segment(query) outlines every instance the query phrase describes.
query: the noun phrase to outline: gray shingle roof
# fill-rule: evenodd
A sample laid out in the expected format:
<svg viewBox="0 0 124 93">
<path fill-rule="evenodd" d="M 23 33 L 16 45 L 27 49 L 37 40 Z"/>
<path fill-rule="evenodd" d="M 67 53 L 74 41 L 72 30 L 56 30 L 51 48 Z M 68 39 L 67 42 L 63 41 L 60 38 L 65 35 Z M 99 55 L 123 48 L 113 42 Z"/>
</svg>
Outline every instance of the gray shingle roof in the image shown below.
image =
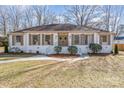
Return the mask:
<svg viewBox="0 0 124 93">
<path fill-rule="evenodd" d="M 33 27 L 20 30 L 14 32 L 18 32 L 29 31 L 71 31 L 78 30 L 89 29 L 87 30 L 91 29 L 89 30 L 103 31 L 108 32 L 108 31 L 100 29 L 90 27 L 86 26 L 82 26 L 82 27 L 76 25 L 70 24 L 48 24 L 50 25 L 45 25 Z"/>
</svg>

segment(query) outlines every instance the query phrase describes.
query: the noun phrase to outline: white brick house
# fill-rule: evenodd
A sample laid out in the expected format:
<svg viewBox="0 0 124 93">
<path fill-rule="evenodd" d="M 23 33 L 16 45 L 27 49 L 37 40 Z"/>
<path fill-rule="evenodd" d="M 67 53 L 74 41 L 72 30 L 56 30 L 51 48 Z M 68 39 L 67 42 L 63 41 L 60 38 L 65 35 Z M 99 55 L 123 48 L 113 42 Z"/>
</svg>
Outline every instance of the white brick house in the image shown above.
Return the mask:
<svg viewBox="0 0 124 93">
<path fill-rule="evenodd" d="M 90 52 L 89 48 L 89 44 L 92 43 L 97 43 L 102 45 L 102 49 L 101 53 L 110 53 L 112 49 L 112 48 L 114 33 L 107 31 L 93 28 L 84 26 L 83 27 L 79 27 L 75 25 L 69 24 L 53 24 L 49 25 L 45 25 L 29 28 L 25 29 L 10 33 L 9 36 L 9 48 L 17 47 L 23 51 L 29 53 L 34 53 L 38 52 L 42 54 L 53 54 L 55 53 L 54 48 L 56 46 L 62 46 L 62 52 L 60 53 L 68 53 L 67 47 L 72 45 L 77 46 L 78 50 L 78 54 L 81 54 Z"/>
</svg>

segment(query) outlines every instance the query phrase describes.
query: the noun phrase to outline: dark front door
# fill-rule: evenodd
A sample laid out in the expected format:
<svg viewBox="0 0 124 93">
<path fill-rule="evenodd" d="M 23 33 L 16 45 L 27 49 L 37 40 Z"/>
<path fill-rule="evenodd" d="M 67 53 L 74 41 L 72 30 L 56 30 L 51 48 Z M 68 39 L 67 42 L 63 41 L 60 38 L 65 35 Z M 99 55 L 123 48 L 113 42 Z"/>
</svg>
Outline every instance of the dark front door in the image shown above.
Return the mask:
<svg viewBox="0 0 124 93">
<path fill-rule="evenodd" d="M 58 36 L 58 45 L 61 46 L 68 46 L 68 33 L 59 33 Z"/>
</svg>

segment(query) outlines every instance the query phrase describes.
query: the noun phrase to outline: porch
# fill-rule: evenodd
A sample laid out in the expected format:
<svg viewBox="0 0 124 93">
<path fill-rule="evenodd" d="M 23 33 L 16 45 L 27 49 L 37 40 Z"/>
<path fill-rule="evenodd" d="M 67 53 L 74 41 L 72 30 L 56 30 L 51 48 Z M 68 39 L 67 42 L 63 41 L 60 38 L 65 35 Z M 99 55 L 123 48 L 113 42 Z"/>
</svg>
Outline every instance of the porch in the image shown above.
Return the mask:
<svg viewBox="0 0 124 93">
<path fill-rule="evenodd" d="M 87 53 L 90 51 L 89 48 L 89 44 L 92 43 L 97 43 L 102 45 L 104 50 L 101 51 L 104 52 L 110 52 L 111 50 L 112 39 L 112 35 L 108 34 L 91 33 L 82 33 L 74 32 L 76 33 L 70 32 L 56 32 L 52 33 L 48 32 L 50 33 L 27 33 L 19 34 L 21 33 L 12 34 L 9 36 L 9 40 L 10 48 L 14 47 L 18 47 L 19 48 L 25 52 L 32 53 L 36 53 L 38 51 L 39 53 L 46 54 L 53 54 L 55 53 L 54 48 L 56 46 L 61 46 L 62 48 L 62 52 L 60 53 L 64 53 L 67 54 L 68 52 L 67 48 L 69 47 L 67 46 L 72 46 L 72 45 L 77 47 L 78 49 L 78 54 Z"/>
</svg>

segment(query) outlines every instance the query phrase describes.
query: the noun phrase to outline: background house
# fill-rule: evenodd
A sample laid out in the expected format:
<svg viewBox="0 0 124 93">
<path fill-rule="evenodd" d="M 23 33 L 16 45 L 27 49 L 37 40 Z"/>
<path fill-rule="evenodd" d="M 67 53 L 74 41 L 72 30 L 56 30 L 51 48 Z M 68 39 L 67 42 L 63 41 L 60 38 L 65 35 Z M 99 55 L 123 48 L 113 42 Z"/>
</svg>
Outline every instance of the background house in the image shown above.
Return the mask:
<svg viewBox="0 0 124 93">
<path fill-rule="evenodd" d="M 119 27 L 117 36 L 115 38 L 115 42 L 114 43 L 118 45 L 118 49 L 121 50 L 123 50 L 124 52 L 124 25 L 120 25 Z"/>
</svg>

